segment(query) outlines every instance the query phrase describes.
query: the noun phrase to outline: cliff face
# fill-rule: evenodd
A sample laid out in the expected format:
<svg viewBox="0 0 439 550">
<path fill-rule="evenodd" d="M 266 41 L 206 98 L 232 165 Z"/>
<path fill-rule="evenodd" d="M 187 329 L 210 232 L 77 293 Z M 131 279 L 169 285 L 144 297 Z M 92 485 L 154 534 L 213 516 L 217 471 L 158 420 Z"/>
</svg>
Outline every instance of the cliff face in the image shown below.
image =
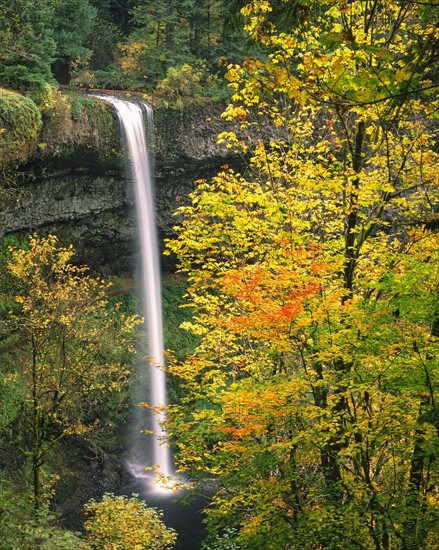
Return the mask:
<svg viewBox="0 0 439 550">
<path fill-rule="evenodd" d="M 118 121 L 108 103 L 85 97 L 76 100 L 76 115 L 72 118 L 72 108 L 59 110 L 59 105 L 53 105 L 42 114 L 43 125 L 38 140 L 33 144 L 32 153 L 20 157 L 21 164 L 14 167 L 15 174 L 19 174 L 18 199 L 0 213 L 0 235 L 11 233 L 54 232 L 64 241 L 74 245 L 78 253 L 78 261 L 88 264 L 92 269 L 103 273 L 132 274 L 136 262 L 137 248 L 135 208 L 131 183 L 126 176 L 123 147 L 121 142 Z M 195 180 L 212 176 L 223 163 L 234 163 L 226 149 L 217 145 L 216 136 L 227 127 L 220 117 L 223 105 L 212 105 L 188 111 L 160 110 L 155 113 L 155 207 L 161 242 L 164 236 L 171 234 L 175 219 L 172 214 L 193 189 Z"/>
</svg>

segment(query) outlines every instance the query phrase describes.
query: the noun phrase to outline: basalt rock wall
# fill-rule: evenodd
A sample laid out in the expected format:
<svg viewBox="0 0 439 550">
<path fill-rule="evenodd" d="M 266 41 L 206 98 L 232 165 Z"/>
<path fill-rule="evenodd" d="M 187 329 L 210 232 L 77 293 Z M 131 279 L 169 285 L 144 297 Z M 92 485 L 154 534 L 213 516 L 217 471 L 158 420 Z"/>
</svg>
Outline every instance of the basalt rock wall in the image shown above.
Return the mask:
<svg viewBox="0 0 439 550">
<path fill-rule="evenodd" d="M 0 235 L 56 232 L 62 241 L 74 244 L 79 262 L 88 264 L 95 273 L 131 275 L 135 268 L 137 255 L 136 220 L 132 187 L 126 169 L 126 157 L 121 139 L 118 121 L 110 105 L 103 101 L 81 96 L 70 103 L 63 100 L 61 112 L 58 104 L 42 113 L 42 128 L 38 137 L 31 145 L 27 144 L 26 154 L 17 154 L 17 163 L 11 167 L 11 156 L 14 152 L 9 151 L 8 162 L 2 168 L 15 177 L 15 189 L 0 216 Z M 164 109 L 155 111 L 155 206 L 161 244 L 164 237 L 170 235 L 176 222 L 173 213 L 178 206 L 186 201 L 197 179 L 211 177 L 225 163 L 236 164 L 238 159 L 231 157 L 227 149 L 217 144 L 217 134 L 229 128 L 220 116 L 224 105 L 207 105 L 183 111 Z M 166 270 L 172 269 L 172 262 L 162 266 Z M 11 132 L 11 125 L 5 130 Z M 0 111 L 0 128 L 2 120 Z"/>
</svg>

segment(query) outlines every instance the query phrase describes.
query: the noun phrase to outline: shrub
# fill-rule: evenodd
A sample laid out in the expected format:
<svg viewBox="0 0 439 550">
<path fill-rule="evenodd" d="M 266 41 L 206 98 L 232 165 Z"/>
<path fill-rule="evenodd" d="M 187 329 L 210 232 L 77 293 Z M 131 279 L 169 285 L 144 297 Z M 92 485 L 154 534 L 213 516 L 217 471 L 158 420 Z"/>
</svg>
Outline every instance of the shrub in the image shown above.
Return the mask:
<svg viewBox="0 0 439 550">
<path fill-rule="evenodd" d="M 27 494 L 18 494 L 16 486 L 0 478 L 0 550 L 22 549 L 39 548 L 43 550 L 76 550 L 81 547 L 81 542 L 76 534 L 58 527 L 55 516 L 44 507 L 36 515 L 31 508 L 30 501 Z"/>
<path fill-rule="evenodd" d="M 126 496 L 117 496 L 110 493 L 104 495 L 101 502 L 91 500 L 85 507 L 85 511 L 88 517 L 84 525 L 88 535 L 86 542 L 90 547 L 104 550 L 120 550 L 128 548 L 135 548 L 139 550 L 165 550 L 173 547 L 177 536 L 174 531 L 163 524 L 160 511 L 149 507 L 135 495 L 130 498 Z"/>
<path fill-rule="evenodd" d="M 209 72 L 205 63 L 201 61 L 197 61 L 194 65 L 186 64 L 179 66 L 171 67 L 167 70 L 166 77 L 159 82 L 155 91 L 155 95 L 160 99 L 164 106 L 174 107 L 180 109 L 187 105 L 196 104 L 200 104 L 215 100 L 221 99 L 222 93 L 219 81 L 217 77 Z"/>
<path fill-rule="evenodd" d="M 0 87 L 0 166 L 16 161 L 25 161 L 32 153 L 36 145 L 42 126 L 42 122 L 40 113 L 34 102 L 28 98 Z"/>
</svg>

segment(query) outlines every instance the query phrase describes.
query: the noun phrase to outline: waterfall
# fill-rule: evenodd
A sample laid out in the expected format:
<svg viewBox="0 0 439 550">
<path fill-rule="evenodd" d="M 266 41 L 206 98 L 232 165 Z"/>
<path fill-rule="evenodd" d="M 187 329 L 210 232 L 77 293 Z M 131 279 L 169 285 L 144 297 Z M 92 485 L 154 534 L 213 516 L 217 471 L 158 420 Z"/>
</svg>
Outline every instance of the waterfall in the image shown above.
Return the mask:
<svg viewBox="0 0 439 550">
<path fill-rule="evenodd" d="M 136 103 L 115 98 L 111 96 L 95 95 L 95 97 L 111 102 L 117 112 L 125 138 L 130 162 L 130 172 L 134 187 L 141 255 L 142 293 L 147 324 L 150 389 L 148 402 L 153 411 L 152 429 L 156 435 L 153 439 L 152 459 L 154 465 L 158 465 L 160 473 L 166 476 L 172 476 L 174 472 L 170 448 L 162 443 L 167 436 L 162 427 L 164 416 L 163 408 L 167 402 L 165 374 L 163 368 L 165 364 L 161 299 L 161 286 L 157 234 L 154 213 L 153 188 L 153 176 L 144 119 L 144 110 L 146 114 L 149 138 L 153 135 L 153 113 L 151 107 L 144 103 Z M 139 477 L 149 478 L 145 473 L 146 464 L 131 463 L 131 472 Z"/>
</svg>

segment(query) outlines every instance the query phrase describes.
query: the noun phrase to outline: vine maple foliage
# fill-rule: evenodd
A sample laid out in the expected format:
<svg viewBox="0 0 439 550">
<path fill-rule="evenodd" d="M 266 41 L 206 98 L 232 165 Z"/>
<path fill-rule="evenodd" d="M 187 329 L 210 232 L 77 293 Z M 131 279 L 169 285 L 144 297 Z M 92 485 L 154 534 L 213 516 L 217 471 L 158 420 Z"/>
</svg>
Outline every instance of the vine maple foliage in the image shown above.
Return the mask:
<svg viewBox="0 0 439 550">
<path fill-rule="evenodd" d="M 117 496 L 107 492 L 99 503 L 92 499 L 84 506 L 86 518 L 84 526 L 88 536 L 83 546 L 84 550 L 95 548 L 107 548 L 113 550 L 121 550 L 125 548 L 132 548 L 150 550 L 165 550 L 175 547 L 176 534 L 172 529 L 168 529 L 163 522 L 161 512 L 154 508 L 149 507 L 135 494 L 129 498 L 125 496 Z"/>
<path fill-rule="evenodd" d="M 169 427 L 176 444 L 178 464 L 195 482 L 212 481 L 214 489 L 208 520 L 212 534 L 232 523 L 242 548 L 418 549 L 436 547 L 439 542 L 437 471 L 438 433 L 437 404 L 439 313 L 438 227 L 439 173 L 437 146 L 438 81 L 436 71 L 439 6 L 417 2 L 306 2 L 307 17 L 288 32 L 276 30 L 270 1 L 252 1 L 243 8 L 247 32 L 264 47 L 265 59 L 249 59 L 241 66 L 229 66 L 228 76 L 234 95 L 223 117 L 240 122 L 240 133 L 225 132 L 218 138 L 229 147 L 252 157 L 245 175 L 226 169 L 210 182 L 200 182 L 189 203 L 178 211 L 184 217 L 176 239 L 168 243 L 190 280 L 187 298 L 195 319 L 185 326 L 200 337 L 199 347 L 184 362 L 171 364 L 170 369 L 185 390 L 180 402 L 169 409 Z"/>
<path fill-rule="evenodd" d="M 14 364 L 21 385 L 28 413 L 24 423 L 23 452 L 30 457 L 32 465 L 34 505 L 36 509 L 41 508 L 47 498 L 45 486 L 44 469 L 51 452 L 68 436 L 83 436 L 98 426 L 97 404 L 102 402 L 104 394 L 115 395 L 127 387 L 130 376 L 129 354 L 135 353 L 134 341 L 136 328 L 142 321 L 137 315 L 129 315 L 122 311 L 117 314 L 109 307 L 107 294 L 111 284 L 88 276 L 86 267 L 78 267 L 72 263 L 75 252 L 72 246 L 64 247 L 59 244 L 57 237 L 50 235 L 44 238 L 30 236 L 28 249 L 11 248 L 11 258 L 7 266 L 17 285 L 16 303 L 20 306 L 18 310 L 10 312 L 9 323 L 23 335 L 21 343 L 8 359 Z"/>
</svg>

